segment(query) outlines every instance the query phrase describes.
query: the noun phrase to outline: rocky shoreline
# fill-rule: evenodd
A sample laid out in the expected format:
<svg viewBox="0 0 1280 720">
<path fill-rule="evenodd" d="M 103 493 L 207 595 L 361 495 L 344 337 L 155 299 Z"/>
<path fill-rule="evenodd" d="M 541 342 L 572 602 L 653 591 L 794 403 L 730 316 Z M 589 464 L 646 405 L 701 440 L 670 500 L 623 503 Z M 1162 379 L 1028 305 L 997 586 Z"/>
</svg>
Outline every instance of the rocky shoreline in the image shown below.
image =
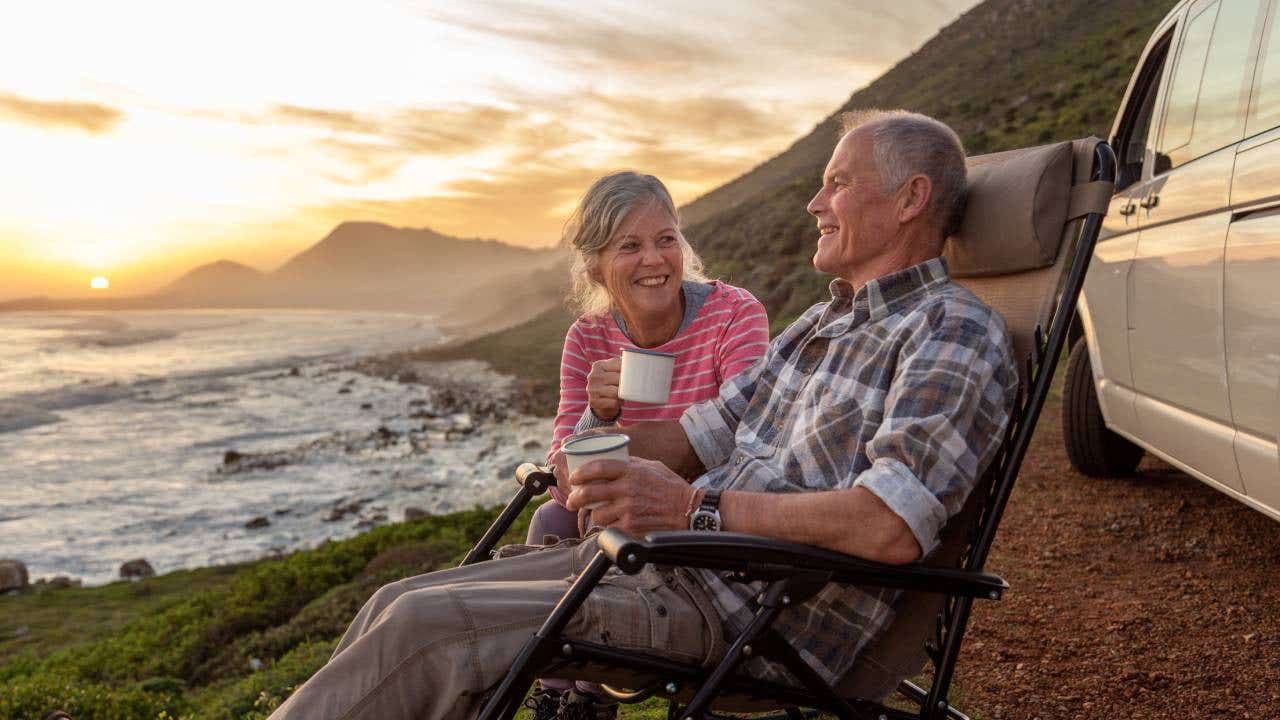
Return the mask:
<svg viewBox="0 0 1280 720">
<path fill-rule="evenodd" d="M 536 408 L 517 379 L 492 371 L 485 362 L 474 360 L 422 360 L 420 351 L 367 357 L 347 362 L 296 366 L 265 379 L 272 382 L 313 382 L 317 393 L 334 393 L 343 405 L 372 415 L 369 430 L 338 430 L 290 447 L 227 447 L 208 475 L 208 483 L 250 483 L 310 472 L 349 472 L 374 479 L 375 489 L 308 504 L 281 504 L 241 518 L 232 534 L 242 538 L 276 533 L 296 541 L 275 543 L 261 549 L 262 557 L 275 557 L 310 545 L 296 538 L 338 539 L 382 525 L 456 510 L 468 505 L 452 500 L 412 502 L 414 495 L 458 495 L 460 486 L 477 488 L 473 504 L 493 504 L 508 494 L 500 480 L 511 478 L 518 463 L 543 459 L 551 433 L 544 402 L 541 419 L 525 412 Z M 81 579 L 64 574 L 30 579 L 21 559 L 0 560 L 0 593 L 40 592 L 82 585 Z M 154 559 L 138 558 L 121 563 L 117 579 L 135 580 L 155 574 Z M 177 568 L 155 563 L 161 572 Z"/>
</svg>

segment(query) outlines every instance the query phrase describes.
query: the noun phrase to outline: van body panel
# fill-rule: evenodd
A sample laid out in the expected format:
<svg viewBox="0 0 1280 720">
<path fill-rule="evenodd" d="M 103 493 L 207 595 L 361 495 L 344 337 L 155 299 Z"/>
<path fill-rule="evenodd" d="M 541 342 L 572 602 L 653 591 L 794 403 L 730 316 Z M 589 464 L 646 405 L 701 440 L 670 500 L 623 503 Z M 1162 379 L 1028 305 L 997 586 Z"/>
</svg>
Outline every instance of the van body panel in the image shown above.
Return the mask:
<svg viewBox="0 0 1280 720">
<path fill-rule="evenodd" d="M 1280 457 L 1277 453 L 1277 442 L 1238 430 L 1235 439 L 1235 451 L 1244 493 L 1261 505 L 1270 508 L 1275 515 L 1280 515 Z"/>
<path fill-rule="evenodd" d="M 1247 216 L 1232 224 L 1228 236 L 1225 266 L 1225 311 L 1226 349 L 1232 416 L 1235 426 L 1260 437 L 1275 439 L 1280 430 L 1280 408 L 1276 407 L 1280 386 L 1280 289 L 1280 212 Z"/>
<path fill-rule="evenodd" d="M 1244 488 L 1240 480 L 1234 452 L 1235 431 L 1231 427 L 1205 418 L 1198 414 L 1169 404 L 1161 400 L 1139 393 L 1134 404 L 1141 428 L 1141 443 L 1144 447 L 1153 448 L 1189 467 L 1243 494 Z"/>
<path fill-rule="evenodd" d="M 1230 147 L 1183 165 L 1152 182 L 1151 197 L 1160 198 L 1149 210 L 1140 234 L 1132 271 L 1129 346 L 1134 388 L 1140 393 L 1180 407 L 1224 425 L 1232 423 L 1228 395 L 1223 322 L 1223 262 L 1227 230 L 1230 221 L 1229 192 L 1235 149 Z M 1220 450 L 1231 455 L 1230 441 Z"/>
</svg>

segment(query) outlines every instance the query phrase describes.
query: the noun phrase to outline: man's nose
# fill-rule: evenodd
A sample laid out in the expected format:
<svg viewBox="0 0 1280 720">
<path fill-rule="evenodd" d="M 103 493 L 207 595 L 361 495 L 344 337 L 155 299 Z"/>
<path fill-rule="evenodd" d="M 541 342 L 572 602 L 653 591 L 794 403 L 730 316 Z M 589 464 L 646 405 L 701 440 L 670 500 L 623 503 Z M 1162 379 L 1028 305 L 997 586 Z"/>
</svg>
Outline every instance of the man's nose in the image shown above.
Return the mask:
<svg viewBox="0 0 1280 720">
<path fill-rule="evenodd" d="M 824 192 L 821 188 L 810 201 L 806 208 L 809 213 L 816 216 L 825 209 Z"/>
</svg>

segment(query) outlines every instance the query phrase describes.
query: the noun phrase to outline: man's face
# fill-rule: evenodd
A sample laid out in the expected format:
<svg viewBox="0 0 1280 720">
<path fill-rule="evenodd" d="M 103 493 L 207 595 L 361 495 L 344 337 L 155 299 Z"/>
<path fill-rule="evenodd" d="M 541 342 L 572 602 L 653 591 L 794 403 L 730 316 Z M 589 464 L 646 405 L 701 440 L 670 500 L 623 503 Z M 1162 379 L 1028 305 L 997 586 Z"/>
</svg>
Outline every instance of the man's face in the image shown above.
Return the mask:
<svg viewBox="0 0 1280 720">
<path fill-rule="evenodd" d="M 822 187 L 806 208 L 817 220 L 819 236 L 813 264 L 819 271 L 847 279 L 855 276 L 855 270 L 887 252 L 897 241 L 898 224 L 893 192 L 882 194 L 880 181 L 872 154 L 872 127 L 861 127 L 844 136 L 837 145 L 824 172 Z"/>
</svg>

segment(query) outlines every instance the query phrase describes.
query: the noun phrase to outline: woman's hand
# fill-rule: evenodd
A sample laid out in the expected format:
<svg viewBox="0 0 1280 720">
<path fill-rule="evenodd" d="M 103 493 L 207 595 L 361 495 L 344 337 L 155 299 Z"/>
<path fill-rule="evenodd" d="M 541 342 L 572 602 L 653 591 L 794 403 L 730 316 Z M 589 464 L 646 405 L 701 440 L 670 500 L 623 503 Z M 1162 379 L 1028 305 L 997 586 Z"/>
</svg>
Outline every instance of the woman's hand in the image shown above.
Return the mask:
<svg viewBox="0 0 1280 720">
<path fill-rule="evenodd" d="M 595 416 L 601 420 L 610 421 L 617 419 L 621 410 L 621 401 L 618 396 L 621 367 L 621 358 L 611 358 L 594 362 L 588 375 L 586 388 L 590 407 Z"/>
</svg>

